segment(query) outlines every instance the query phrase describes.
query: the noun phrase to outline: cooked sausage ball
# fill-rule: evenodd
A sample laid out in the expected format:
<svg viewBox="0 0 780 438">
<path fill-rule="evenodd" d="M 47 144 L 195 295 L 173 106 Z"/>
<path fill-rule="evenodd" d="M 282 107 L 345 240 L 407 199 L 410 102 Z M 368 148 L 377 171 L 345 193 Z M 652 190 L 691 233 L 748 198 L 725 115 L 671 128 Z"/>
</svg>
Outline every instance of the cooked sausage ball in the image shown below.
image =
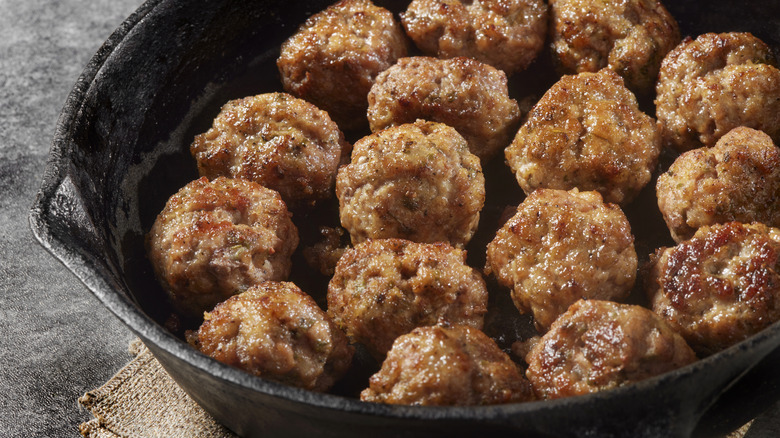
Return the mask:
<svg viewBox="0 0 780 438">
<path fill-rule="evenodd" d="M 277 192 L 250 181 L 220 177 L 211 181 L 203 177 L 186 185 L 170 198 L 147 235 L 148 255 L 156 274 L 176 310 L 186 317 L 197 318 L 218 303 L 264 280 L 285 280 L 291 268 L 291 255 L 298 243 L 298 234 L 285 204 Z"/>
<path fill-rule="evenodd" d="M 218 176 L 248 179 L 279 192 L 289 206 L 309 205 L 331 197 L 337 170 L 343 156 L 348 157 L 350 148 L 338 126 L 331 120 L 326 112 L 305 101 L 284 93 L 268 93 L 231 101 L 224 105 L 208 131 L 195 137 L 190 150 L 197 162 L 200 175 L 213 179 Z"/>
<path fill-rule="evenodd" d="M 502 70 L 508 75 L 525 69 L 536 57 L 543 47 L 546 38 L 548 5 L 542 0 L 477 0 L 473 1 L 453 0 L 413 0 L 401 15 L 401 21 L 408 35 L 425 55 L 443 58 L 462 56 L 474 58 Z"/>
<path fill-rule="evenodd" d="M 574 302 L 581 298 L 620 300 L 628 295 L 636 280 L 637 258 L 629 222 L 620 208 L 613 204 L 604 204 L 599 193 L 540 189 L 531 194 L 520 204 L 516 213 L 498 232 L 487 248 L 487 266 L 502 285 L 511 288 L 512 300 L 522 313 L 532 313 L 538 328 L 543 331 Z"/>
<path fill-rule="evenodd" d="M 361 400 L 370 402 L 413 405 L 485 405 L 529 401 L 535 399 L 530 384 L 516 364 L 496 344 L 493 340 L 478 329 L 465 325 L 419 327 L 407 334 L 400 336 L 394 343 L 379 371 L 369 379 L 370 386 L 361 393 Z"/>
<path fill-rule="evenodd" d="M 572 76 L 565 76 L 550 88 L 533 108 L 511 145 L 505 149 L 506 159 L 523 190 L 528 194 L 538 188 L 594 190 L 600 192 L 607 201 L 624 205 L 632 201 L 650 180 L 657 163 L 661 148 L 660 136 L 653 119 L 639 110 L 635 96 L 624 86 L 621 77 L 605 68 L 597 73 L 582 73 Z"/>
<path fill-rule="evenodd" d="M 692 238 L 671 248 L 659 248 L 651 258 L 646 275 L 646 289 L 652 303 L 652 309 L 674 327 L 698 353 L 705 355 L 717 352 L 747 338 L 780 319 L 780 230 L 758 223 L 752 224 L 730 223 L 701 227 Z"/>
<path fill-rule="evenodd" d="M 780 142 L 780 71 L 775 66 L 776 62 L 771 50 L 765 43 L 748 33 L 704 33 L 694 40 L 687 38 L 664 58 L 657 82 L 656 112 L 665 142 L 669 147 L 684 151 L 704 146 L 713 146 L 719 138 L 734 128 L 744 126 L 764 131 L 776 142 Z"/>
<path fill-rule="evenodd" d="M 551 25 L 550 30 L 554 58 L 565 73 L 594 72 L 607 67 L 619 74 L 625 79 L 626 85 L 637 93 L 648 94 L 653 90 L 663 57 L 680 42 L 680 34 L 677 22 L 659 0 L 634 0 L 614 1 L 592 0 L 550 0 Z"/>
<path fill-rule="evenodd" d="M 412 122 L 422 119 L 444 123 L 456 129 L 466 140 L 472 153 L 485 162 L 508 144 L 520 118 L 520 112 L 517 102 L 509 97 L 506 75 L 493 67 L 470 58 L 460 57 L 449 59 L 440 59 L 428 57 L 401 58 L 396 64 L 379 75 L 368 95 L 368 118 L 371 130 L 375 132 L 388 127 Z"/>
<path fill-rule="evenodd" d="M 309 18 L 296 33 L 283 43 L 277 64 L 285 91 L 311 102 L 328 112 L 341 128 L 347 130 L 360 128 L 366 124 L 366 97 L 377 75 L 407 54 L 407 40 L 401 27 L 390 11 L 375 5 L 370 0 L 341 0 Z"/>
<path fill-rule="evenodd" d="M 614 388 L 665 373 L 696 361 L 696 355 L 681 336 L 659 317 L 648 309 L 639 306 L 596 300 L 580 300 L 575 303 L 555 322 L 551 328 L 531 350 L 527 357 L 528 367 L 526 373 L 538 398 L 553 399 L 591 393 Z"/>
<path fill-rule="evenodd" d="M 341 225 L 349 231 L 352 242 L 357 243 L 367 239 L 396 237 L 421 242 L 447 241 L 456 246 L 463 246 L 470 240 L 477 227 L 485 198 L 484 178 L 479 159 L 469 152 L 466 142 L 454 129 L 444 124 L 419 120 L 414 123 L 391 127 L 358 140 L 354 146 L 351 163 L 338 171 L 336 193 L 339 201 Z"/>
<path fill-rule="evenodd" d="M 335 266 L 340 258 L 349 246 L 349 244 L 345 238 L 346 233 L 344 229 L 324 226 L 320 226 L 318 230 L 320 236 L 320 240 L 302 249 L 302 253 L 308 266 L 318 271 L 322 274 L 328 277 L 332 277 L 335 271 Z"/>
<path fill-rule="evenodd" d="M 747 127 L 738 127 L 726 134 L 711 148 L 700 148 L 686 152 L 677 158 L 667 172 L 660 175 L 656 186 L 659 207 L 675 241 L 679 242 L 691 238 L 697 229 L 703 226 L 732 221 L 747 223 L 760 222 L 780 228 L 780 150 L 765 133 Z"/>
<path fill-rule="evenodd" d="M 206 313 L 204 322 L 197 331 L 188 333 L 188 341 L 205 354 L 219 361 L 261 377 L 315 391 L 326 391 L 350 368 L 353 351 L 344 334 L 317 305 L 313 299 L 292 283 L 270 281 L 261 283 L 220 303 L 211 311 Z"/>
<path fill-rule="evenodd" d="M 466 252 L 444 243 L 425 244 L 398 239 L 379 239 L 366 241 L 346 251 L 337 264 L 335 273 L 329 284 L 327 296 L 328 312 L 337 324 L 345 330 L 351 341 L 363 344 L 375 358 L 383 358 L 397 337 L 421 326 L 435 325 L 442 322 L 467 325 L 481 329 L 487 308 L 488 291 L 480 273 L 465 263 Z"/>
</svg>

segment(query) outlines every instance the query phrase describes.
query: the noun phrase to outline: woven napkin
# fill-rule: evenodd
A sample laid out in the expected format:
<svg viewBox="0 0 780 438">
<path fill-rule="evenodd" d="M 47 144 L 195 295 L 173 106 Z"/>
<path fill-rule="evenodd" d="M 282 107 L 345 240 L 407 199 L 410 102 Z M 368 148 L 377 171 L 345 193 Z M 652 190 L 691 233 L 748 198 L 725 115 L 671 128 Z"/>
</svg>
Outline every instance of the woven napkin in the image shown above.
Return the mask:
<svg viewBox="0 0 780 438">
<path fill-rule="evenodd" d="M 178 437 L 223 438 L 237 438 L 234 434 L 216 421 L 189 397 L 171 378 L 140 340 L 136 339 L 130 345 L 130 351 L 136 357 L 100 388 L 86 393 L 78 400 L 95 418 L 79 426 L 81 434 L 88 438 L 174 438 Z M 726 438 L 746 438 L 764 436 L 762 432 L 756 436 L 748 424 Z"/>
<path fill-rule="evenodd" d="M 185 393 L 166 372 L 140 340 L 136 339 L 130 345 L 130 351 L 136 357 L 100 388 L 87 392 L 78 401 L 93 414 L 93 419 L 79 426 L 81 434 L 88 438 L 133 438 L 176 437 L 237 438 L 232 432 L 218 423 Z"/>
</svg>

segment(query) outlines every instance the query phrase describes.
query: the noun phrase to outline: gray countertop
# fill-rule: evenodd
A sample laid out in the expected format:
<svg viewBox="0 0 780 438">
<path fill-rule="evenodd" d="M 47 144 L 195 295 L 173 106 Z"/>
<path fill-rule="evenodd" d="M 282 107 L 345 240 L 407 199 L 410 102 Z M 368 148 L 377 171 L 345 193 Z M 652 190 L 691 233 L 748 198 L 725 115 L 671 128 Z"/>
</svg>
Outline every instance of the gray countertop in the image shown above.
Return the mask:
<svg viewBox="0 0 780 438">
<path fill-rule="evenodd" d="M 70 90 L 87 62 L 109 35 L 142 2 L 134 0 L 0 0 L 0 334 L 0 392 L 0 437 L 79 437 L 77 425 L 90 417 L 79 405 L 76 399 L 85 392 L 102 384 L 130 359 L 127 348 L 133 334 L 97 301 L 81 283 L 35 241 L 29 229 L 27 217 L 44 169 L 58 115 Z M 752 438 L 775 436 L 780 416 L 780 405 L 776 405 L 760 417 L 747 436 Z"/>
<path fill-rule="evenodd" d="M 84 67 L 103 42 L 124 19 L 142 3 L 138 0 L 0 0 L 0 334 L 0 392 L 0 437 L 79 437 L 77 425 L 89 418 L 89 414 L 78 406 L 77 399 L 81 394 L 102 384 L 130 359 L 127 348 L 133 334 L 100 304 L 83 285 L 35 241 L 28 225 L 27 215 L 40 184 L 58 116 L 67 96 Z"/>
</svg>

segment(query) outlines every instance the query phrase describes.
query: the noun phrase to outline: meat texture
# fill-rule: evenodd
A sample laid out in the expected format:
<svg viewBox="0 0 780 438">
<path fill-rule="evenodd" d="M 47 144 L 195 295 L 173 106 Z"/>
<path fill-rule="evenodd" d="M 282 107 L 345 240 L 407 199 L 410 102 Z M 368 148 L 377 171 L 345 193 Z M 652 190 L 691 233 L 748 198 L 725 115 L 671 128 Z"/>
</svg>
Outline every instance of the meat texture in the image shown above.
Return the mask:
<svg viewBox="0 0 780 438">
<path fill-rule="evenodd" d="M 623 77 L 628 87 L 638 94 L 650 94 L 653 90 L 663 57 L 680 42 L 680 32 L 677 22 L 659 0 L 631 0 L 615 1 L 593 0 L 550 0 L 551 25 L 550 30 L 554 58 L 564 73 L 594 72 L 607 67 Z"/>
<path fill-rule="evenodd" d="M 324 391 L 330 388 L 350 367 L 354 350 L 348 343 L 345 335 L 317 305 L 313 299 L 292 283 L 270 281 L 261 283 L 227 299 L 205 314 L 205 320 L 197 331 L 188 333 L 188 341 L 205 354 L 219 361 L 258 376 L 283 383 L 316 391 Z"/>
<path fill-rule="evenodd" d="M 650 181 L 661 151 L 661 140 L 654 120 L 639 110 L 635 96 L 624 86 L 621 78 L 611 70 L 605 69 L 595 73 L 582 73 L 572 76 L 565 76 L 550 88 L 533 108 L 510 146 L 506 148 L 505 156 L 520 185 L 527 194 L 538 188 L 594 190 L 600 192 L 606 201 L 624 205 L 629 204 Z"/>
<path fill-rule="evenodd" d="M 466 325 L 420 327 L 398 338 L 383 363 L 381 370 L 370 378 L 370 386 L 361 393 L 361 400 L 370 402 L 413 405 L 485 405 L 529 401 L 534 399 L 530 384 L 516 364 L 496 344 L 493 340 L 479 330 Z"/>
<path fill-rule="evenodd" d="M 709 33 L 701 35 L 695 39 L 687 38 L 664 58 L 657 83 L 656 112 L 664 141 L 666 145 L 679 151 L 685 151 L 705 146 L 713 146 L 718 139 L 734 128 L 744 126 L 766 132 L 776 143 L 780 142 L 780 71 L 775 67 L 776 61 L 770 47 L 750 33 Z"/>
<path fill-rule="evenodd" d="M 367 239 L 396 237 L 421 242 L 447 241 L 456 246 L 463 246 L 470 240 L 477 227 L 485 198 L 485 184 L 479 159 L 469 152 L 466 142 L 454 129 L 444 124 L 419 120 L 414 123 L 397 126 L 372 134 L 357 141 L 354 146 L 351 163 L 339 169 L 336 185 L 341 225 L 349 231 L 353 244 Z"/>
<path fill-rule="evenodd" d="M 441 58 L 452 58 L 460 56 L 470 57 L 491 65 L 503 71 L 508 75 L 525 69 L 536 57 L 543 47 L 546 38 L 548 5 L 542 0 L 413 0 L 401 15 L 401 21 L 407 33 L 424 54 Z"/>
<path fill-rule="evenodd" d="M 298 243 L 298 233 L 285 204 L 277 192 L 250 181 L 220 177 L 210 181 L 204 176 L 185 186 L 170 198 L 147 235 L 147 253 L 156 274 L 176 310 L 186 318 L 200 318 L 203 312 L 229 297 L 265 280 L 286 280 L 291 270 L 291 255 Z"/>
<path fill-rule="evenodd" d="M 279 192 L 289 207 L 309 206 L 332 197 L 336 174 L 339 164 L 348 157 L 351 150 L 342 133 L 326 112 L 305 101 L 284 93 L 268 93 L 231 101 L 224 105 L 208 131 L 195 137 L 190 150 L 197 162 L 200 175 L 211 179 L 221 176 L 248 179 Z"/>
<path fill-rule="evenodd" d="M 765 133 L 747 127 L 738 127 L 726 134 L 711 148 L 704 147 L 685 152 L 677 158 L 667 171 L 659 176 L 656 188 L 659 207 L 675 241 L 680 242 L 691 238 L 697 229 L 703 226 L 734 221 L 746 223 L 759 222 L 775 227 L 780 227 L 780 150 Z"/>
<path fill-rule="evenodd" d="M 418 119 L 440 122 L 455 128 L 466 140 L 472 153 L 478 156 L 483 162 L 487 161 L 508 144 L 517 127 L 520 117 L 520 112 L 517 102 L 509 97 L 506 75 L 493 67 L 470 58 L 460 57 L 445 60 L 429 57 L 410 57 L 400 59 L 397 63 L 379 75 L 368 95 L 368 119 L 373 133 L 388 127 L 413 122 Z"/>
<path fill-rule="evenodd" d="M 343 130 L 359 129 L 366 124 L 366 97 L 378 74 L 392 65 L 400 58 L 407 55 L 407 40 L 401 27 L 389 10 L 374 5 L 370 0 L 341 0 L 309 18 L 291 37 L 282 44 L 277 64 L 285 91 L 304 99 L 327 111 Z"/>
<path fill-rule="evenodd" d="M 637 259 L 629 222 L 620 208 L 612 204 L 604 204 L 600 195 L 595 192 L 564 191 L 551 189 L 539 189 L 531 194 L 520 204 L 516 213 L 498 232 L 487 248 L 487 266 L 502 285 L 511 288 L 512 300 L 522 313 L 533 313 L 537 328 L 543 331 L 549 328 L 558 316 L 580 298 L 608 300 L 620 300 L 626 297 L 632 288 L 636 279 Z"/>
<path fill-rule="evenodd" d="M 555 322 L 551 328 L 531 350 L 526 359 L 529 365 L 526 374 L 537 396 L 544 399 L 554 399 L 603 391 L 646 379 L 684 366 L 697 360 L 696 355 L 681 336 L 672 329 L 665 321 L 649 310 L 639 306 L 596 300 L 580 300 L 575 303 Z"/>
<path fill-rule="evenodd" d="M 659 248 L 651 258 L 645 276 L 645 286 L 653 310 L 677 330 L 700 355 L 712 354 L 743 340 L 765 328 L 780 318 L 780 229 L 769 227 L 763 224 L 744 224 L 736 222 L 701 227 L 692 238 L 671 248 Z"/>
<path fill-rule="evenodd" d="M 466 253 L 445 243 L 426 244 L 397 239 L 380 239 L 364 242 L 346 251 L 337 264 L 335 274 L 329 283 L 327 296 L 328 312 L 339 326 L 345 330 L 351 341 L 363 344 L 374 357 L 382 360 L 396 338 L 418 327 L 443 323 L 462 324 L 481 329 L 487 308 L 488 295 L 485 283 L 479 272 L 465 264 Z"/>
</svg>

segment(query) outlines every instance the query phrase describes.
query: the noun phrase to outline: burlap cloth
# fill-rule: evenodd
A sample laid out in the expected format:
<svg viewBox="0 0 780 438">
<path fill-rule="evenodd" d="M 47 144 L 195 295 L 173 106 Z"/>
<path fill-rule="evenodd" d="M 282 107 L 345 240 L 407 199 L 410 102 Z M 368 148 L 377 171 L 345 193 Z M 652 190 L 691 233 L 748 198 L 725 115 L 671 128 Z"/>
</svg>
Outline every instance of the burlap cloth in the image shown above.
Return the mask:
<svg viewBox="0 0 780 438">
<path fill-rule="evenodd" d="M 130 352 L 136 356 L 103 386 L 87 393 L 80 398 L 79 402 L 93 414 L 93 419 L 79 426 L 81 434 L 88 438 L 172 438 L 177 437 L 196 438 L 236 438 L 233 433 L 218 423 L 188 396 L 169 376 L 140 340 L 134 340 L 130 346 Z M 726 438 L 774 437 L 778 435 L 766 435 L 764 431 L 759 432 L 749 423 L 738 431 L 731 434 Z"/>
<path fill-rule="evenodd" d="M 82 435 L 89 438 L 136 438 L 171 437 L 236 438 L 233 433 L 218 423 L 198 405 L 175 383 L 140 340 L 135 339 L 130 346 L 130 352 L 135 355 L 134 359 L 102 386 L 83 395 L 79 401 L 95 418 L 79 426 Z"/>
</svg>

